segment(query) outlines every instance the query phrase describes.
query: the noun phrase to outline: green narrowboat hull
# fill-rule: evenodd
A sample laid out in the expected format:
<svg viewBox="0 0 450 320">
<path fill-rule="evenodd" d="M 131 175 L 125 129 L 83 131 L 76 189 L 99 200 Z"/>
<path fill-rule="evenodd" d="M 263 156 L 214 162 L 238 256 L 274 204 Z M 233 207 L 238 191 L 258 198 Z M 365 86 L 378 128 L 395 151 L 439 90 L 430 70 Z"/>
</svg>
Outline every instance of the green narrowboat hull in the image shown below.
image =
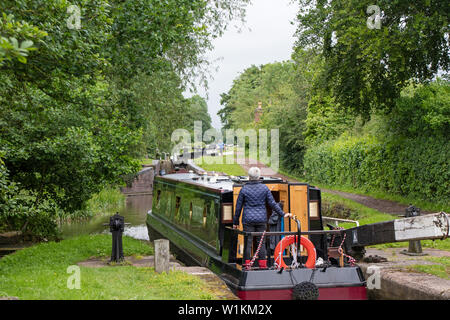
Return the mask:
<svg viewBox="0 0 450 320">
<path fill-rule="evenodd" d="M 208 183 L 192 174 L 177 174 L 179 175 L 159 176 L 155 177 L 154 185 L 152 210 L 148 212 L 146 221 L 150 241 L 163 238 L 170 240 L 170 250 L 175 254 L 177 259 L 188 265 L 198 265 L 206 267 L 223 279 L 232 291 L 241 299 L 292 299 L 294 284 L 293 279 L 308 281 L 314 276 L 316 284 L 320 291 L 319 299 L 366 299 L 365 281 L 360 269 L 356 267 L 349 267 L 343 268 L 331 267 L 320 270 L 300 268 L 285 271 L 271 268 L 266 270 L 260 269 L 247 270 L 242 268 L 241 258 L 236 258 L 237 242 L 237 236 L 234 230 L 230 228 L 232 221 L 225 219 L 224 207 L 233 205 L 233 182 L 215 182 Z M 317 230 L 322 230 L 320 210 L 316 220 L 311 220 L 309 226 Z M 308 202 L 310 192 L 316 192 L 316 199 L 320 202 L 320 191 L 313 188 L 308 188 Z M 321 248 L 320 235 L 310 235 L 311 240 L 316 237 L 316 248 Z"/>
</svg>

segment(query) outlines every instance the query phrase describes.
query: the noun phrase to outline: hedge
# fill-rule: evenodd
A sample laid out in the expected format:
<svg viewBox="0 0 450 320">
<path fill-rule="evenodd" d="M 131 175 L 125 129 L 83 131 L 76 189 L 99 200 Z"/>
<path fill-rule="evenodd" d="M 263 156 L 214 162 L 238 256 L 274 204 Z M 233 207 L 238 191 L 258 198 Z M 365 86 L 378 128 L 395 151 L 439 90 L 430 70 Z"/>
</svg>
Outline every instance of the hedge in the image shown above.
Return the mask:
<svg viewBox="0 0 450 320">
<path fill-rule="evenodd" d="M 434 200 L 444 203 L 450 203 L 450 141 L 444 137 L 423 136 L 418 138 L 386 138 L 382 139 L 372 136 L 352 137 L 345 134 L 338 139 L 311 147 L 306 152 L 304 159 L 304 169 L 308 180 L 326 185 L 351 187 L 366 190 L 376 190 L 395 193 L 404 196 L 411 196 L 430 201 Z"/>
</svg>

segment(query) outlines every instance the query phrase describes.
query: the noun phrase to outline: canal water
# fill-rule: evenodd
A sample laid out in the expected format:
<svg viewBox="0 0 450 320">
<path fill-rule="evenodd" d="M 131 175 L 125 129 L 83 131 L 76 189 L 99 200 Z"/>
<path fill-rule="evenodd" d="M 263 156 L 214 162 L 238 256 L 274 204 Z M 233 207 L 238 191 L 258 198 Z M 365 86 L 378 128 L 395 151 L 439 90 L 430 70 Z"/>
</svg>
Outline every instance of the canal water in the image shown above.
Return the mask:
<svg viewBox="0 0 450 320">
<path fill-rule="evenodd" d="M 152 194 L 145 194 L 143 195 L 131 195 L 127 196 L 125 206 L 117 210 L 122 217 L 123 215 L 126 223 L 130 223 L 130 225 L 125 226 L 124 234 L 131 237 L 142 240 L 148 240 L 148 234 L 146 224 L 145 224 L 147 212 L 151 209 L 152 201 Z M 102 224 L 109 223 L 110 215 L 103 215 L 101 216 L 96 216 L 88 220 L 63 223 L 60 228 L 62 233 L 63 238 L 68 238 L 79 235 L 88 234 L 109 233 L 109 227 Z"/>
</svg>

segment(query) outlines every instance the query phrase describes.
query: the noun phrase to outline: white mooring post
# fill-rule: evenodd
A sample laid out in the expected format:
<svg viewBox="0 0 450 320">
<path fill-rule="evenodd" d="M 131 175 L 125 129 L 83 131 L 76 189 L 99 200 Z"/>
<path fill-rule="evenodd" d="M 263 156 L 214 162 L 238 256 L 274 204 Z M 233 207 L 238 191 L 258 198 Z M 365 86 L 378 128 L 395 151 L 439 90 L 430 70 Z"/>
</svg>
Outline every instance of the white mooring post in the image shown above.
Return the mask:
<svg viewBox="0 0 450 320">
<path fill-rule="evenodd" d="M 159 239 L 154 241 L 155 257 L 154 261 L 155 263 L 155 272 L 160 273 L 164 272 L 169 273 L 169 260 L 170 256 L 169 249 L 169 240 L 165 239 Z"/>
</svg>

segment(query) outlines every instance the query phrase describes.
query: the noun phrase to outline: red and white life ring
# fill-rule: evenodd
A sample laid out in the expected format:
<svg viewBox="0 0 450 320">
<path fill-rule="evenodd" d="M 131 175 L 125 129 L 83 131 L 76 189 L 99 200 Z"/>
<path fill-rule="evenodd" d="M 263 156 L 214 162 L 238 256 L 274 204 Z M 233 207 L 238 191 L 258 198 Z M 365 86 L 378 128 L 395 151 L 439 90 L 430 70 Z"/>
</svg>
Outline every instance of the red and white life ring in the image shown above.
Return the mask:
<svg viewBox="0 0 450 320">
<path fill-rule="evenodd" d="M 280 240 L 275 249 L 274 254 L 275 262 L 279 268 L 288 268 L 284 261 L 282 255 L 285 249 L 290 245 L 297 242 L 297 236 L 291 235 L 292 236 L 287 236 Z M 308 258 L 305 265 L 308 268 L 312 269 L 315 267 L 316 259 L 317 253 L 316 255 L 316 250 L 312 242 L 307 238 L 301 236 L 300 243 L 306 250 L 308 255 Z"/>
</svg>

